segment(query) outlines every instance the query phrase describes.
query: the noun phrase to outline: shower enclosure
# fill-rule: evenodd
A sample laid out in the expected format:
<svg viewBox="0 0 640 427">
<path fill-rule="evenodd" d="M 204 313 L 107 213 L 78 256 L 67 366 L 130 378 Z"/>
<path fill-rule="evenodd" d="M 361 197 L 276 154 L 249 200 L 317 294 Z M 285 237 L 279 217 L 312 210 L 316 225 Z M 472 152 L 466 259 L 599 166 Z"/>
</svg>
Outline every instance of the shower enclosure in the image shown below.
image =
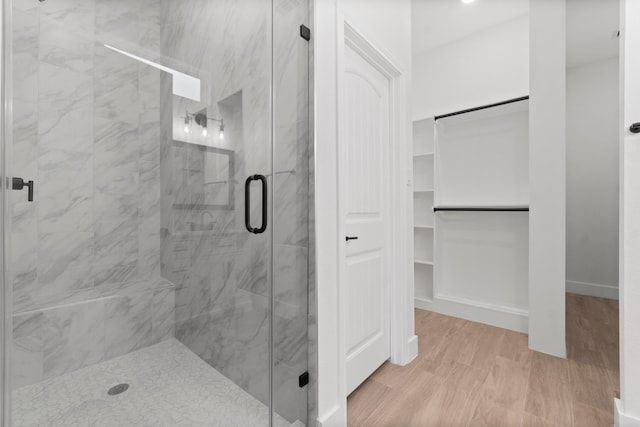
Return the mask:
<svg viewBox="0 0 640 427">
<path fill-rule="evenodd" d="M 306 426 L 309 410 L 309 338 L 310 257 L 311 145 L 309 127 L 309 0 L 3 0 L 3 139 L 2 143 L 3 207 L 3 417 L 5 426 Z"/>
</svg>

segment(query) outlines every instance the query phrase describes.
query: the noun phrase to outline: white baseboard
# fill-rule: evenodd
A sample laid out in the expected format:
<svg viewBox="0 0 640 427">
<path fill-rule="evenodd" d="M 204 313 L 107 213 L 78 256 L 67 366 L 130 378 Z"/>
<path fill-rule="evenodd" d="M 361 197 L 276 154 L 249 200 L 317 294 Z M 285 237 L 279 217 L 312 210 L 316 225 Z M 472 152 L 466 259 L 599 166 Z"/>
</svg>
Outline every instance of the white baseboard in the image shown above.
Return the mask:
<svg viewBox="0 0 640 427">
<path fill-rule="evenodd" d="M 446 295 L 438 295 L 432 301 L 415 298 L 415 307 L 446 315 L 486 324 L 519 332 L 528 333 L 528 312 L 522 309 L 493 304 L 489 304 L 464 298 L 455 297 Z"/>
<path fill-rule="evenodd" d="M 619 288 L 615 286 L 587 283 L 572 281 L 566 281 L 566 292 L 582 295 L 604 298 L 609 299 L 618 300 Z"/>
<path fill-rule="evenodd" d="M 418 338 L 415 334 L 408 340 L 407 345 L 407 357 L 405 361 L 405 365 L 409 363 L 415 359 L 418 355 Z"/>
<path fill-rule="evenodd" d="M 621 401 L 619 399 L 615 399 L 614 420 L 615 418 L 614 427 L 640 427 L 640 418 L 636 418 L 625 414 L 622 407 Z"/>
<path fill-rule="evenodd" d="M 317 427 L 345 427 L 347 418 L 346 413 L 346 408 L 341 407 L 336 405 L 332 409 L 328 411 L 324 414 L 318 416 Z"/>
<path fill-rule="evenodd" d="M 434 301 L 421 298 L 416 298 L 415 297 L 414 302 L 415 307 L 424 310 L 430 311 L 434 311 L 433 308 L 433 302 Z"/>
</svg>

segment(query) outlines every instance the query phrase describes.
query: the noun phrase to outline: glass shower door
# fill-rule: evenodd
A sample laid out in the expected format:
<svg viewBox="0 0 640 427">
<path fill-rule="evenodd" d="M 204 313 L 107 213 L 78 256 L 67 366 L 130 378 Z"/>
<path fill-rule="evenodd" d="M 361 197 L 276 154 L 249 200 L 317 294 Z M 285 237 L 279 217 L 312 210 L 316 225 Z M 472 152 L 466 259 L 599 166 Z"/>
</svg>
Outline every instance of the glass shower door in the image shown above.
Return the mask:
<svg viewBox="0 0 640 427">
<path fill-rule="evenodd" d="M 10 250 L 6 256 L 8 271 L 5 287 L 6 355 L 9 360 L 5 389 L 10 396 L 7 414 L 12 426 L 129 425 L 256 426 L 306 424 L 306 388 L 302 382 L 307 366 L 307 307 L 309 134 L 308 129 L 308 46 L 297 34 L 308 13 L 308 1 L 124 0 L 5 0 L 2 7 L 9 18 L 4 46 L 7 96 L 6 174 L 16 182 L 7 195 Z M 278 71 L 297 81 L 295 88 L 274 79 Z M 274 243 L 281 255 L 274 257 Z"/>
</svg>

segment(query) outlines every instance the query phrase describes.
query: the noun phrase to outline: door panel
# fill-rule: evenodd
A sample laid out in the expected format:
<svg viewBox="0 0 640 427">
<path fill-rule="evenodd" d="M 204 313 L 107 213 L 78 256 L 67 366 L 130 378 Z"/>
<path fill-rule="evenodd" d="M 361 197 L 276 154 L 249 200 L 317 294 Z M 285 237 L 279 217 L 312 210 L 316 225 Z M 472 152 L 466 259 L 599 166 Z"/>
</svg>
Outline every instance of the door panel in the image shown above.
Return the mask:
<svg viewBox="0 0 640 427">
<path fill-rule="evenodd" d="M 357 238 L 345 242 L 343 266 L 343 284 L 346 288 L 347 374 L 347 393 L 351 392 L 389 357 L 388 272 L 389 253 L 388 242 L 388 203 L 389 199 L 387 158 L 389 139 L 389 80 L 354 50 L 346 46 L 343 76 L 342 99 L 343 110 L 341 127 L 343 131 L 340 186 L 343 217 L 343 228 L 348 236 Z"/>
</svg>

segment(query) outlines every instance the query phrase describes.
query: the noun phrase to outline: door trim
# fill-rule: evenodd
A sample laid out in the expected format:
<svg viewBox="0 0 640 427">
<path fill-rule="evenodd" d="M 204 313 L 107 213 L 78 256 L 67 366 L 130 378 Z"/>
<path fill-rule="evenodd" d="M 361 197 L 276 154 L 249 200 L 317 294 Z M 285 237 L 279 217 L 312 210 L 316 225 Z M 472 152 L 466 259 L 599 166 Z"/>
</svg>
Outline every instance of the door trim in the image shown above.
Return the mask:
<svg viewBox="0 0 640 427">
<path fill-rule="evenodd" d="M 405 365 L 417 356 L 417 338 L 414 333 L 413 288 L 411 270 L 410 229 L 409 215 L 412 211 L 408 202 L 408 182 L 410 169 L 408 160 L 409 118 L 405 89 L 406 75 L 395 63 L 342 16 L 338 16 L 337 36 L 337 128 L 338 186 L 344 174 L 344 165 L 340 162 L 344 148 L 341 122 L 344 81 L 343 73 L 345 62 L 345 47 L 349 47 L 372 65 L 389 80 L 389 157 L 387 166 L 389 175 L 389 193 L 387 210 L 389 225 L 387 232 L 387 240 L 389 247 L 388 272 L 389 276 L 387 293 L 389 302 L 390 361 L 395 364 Z M 339 401 L 343 401 L 346 409 L 346 303 L 346 290 L 344 286 L 345 226 L 343 220 L 346 207 L 338 187 L 338 261 L 338 365 L 340 392 Z"/>
</svg>

